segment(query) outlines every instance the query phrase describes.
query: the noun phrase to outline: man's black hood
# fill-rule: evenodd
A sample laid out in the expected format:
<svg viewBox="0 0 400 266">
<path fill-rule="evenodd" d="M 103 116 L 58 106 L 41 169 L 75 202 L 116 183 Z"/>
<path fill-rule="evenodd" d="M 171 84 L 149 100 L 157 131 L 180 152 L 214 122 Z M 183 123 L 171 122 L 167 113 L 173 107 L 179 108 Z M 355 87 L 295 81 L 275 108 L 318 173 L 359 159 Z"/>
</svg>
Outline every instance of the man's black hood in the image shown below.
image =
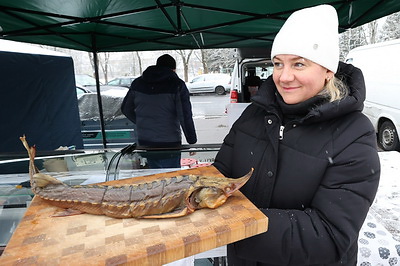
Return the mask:
<svg viewBox="0 0 400 266">
<path fill-rule="evenodd" d="M 173 93 L 179 91 L 184 83 L 177 75 L 174 71 L 166 67 L 156 66 L 155 65 L 149 67 L 143 72 L 142 76 L 134 80 L 131 86 L 137 91 L 149 94 L 160 93 Z"/>
<path fill-rule="evenodd" d="M 149 67 L 143 72 L 142 76 L 145 82 L 150 83 L 157 83 L 166 81 L 169 79 L 176 79 L 177 77 L 176 73 L 171 69 L 167 68 L 168 67 L 156 66 L 155 65 Z"/>
</svg>

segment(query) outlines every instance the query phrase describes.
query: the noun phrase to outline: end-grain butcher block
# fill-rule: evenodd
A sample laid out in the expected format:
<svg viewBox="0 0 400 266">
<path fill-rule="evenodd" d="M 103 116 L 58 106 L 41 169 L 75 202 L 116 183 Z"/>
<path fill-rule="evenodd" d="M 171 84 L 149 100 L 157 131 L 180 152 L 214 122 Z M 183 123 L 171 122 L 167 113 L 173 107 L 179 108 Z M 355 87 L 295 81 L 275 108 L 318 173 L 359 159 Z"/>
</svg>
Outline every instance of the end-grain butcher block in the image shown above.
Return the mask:
<svg viewBox="0 0 400 266">
<path fill-rule="evenodd" d="M 0 258 L 0 265 L 117 265 L 121 264 L 140 265 L 159 265 L 174 261 L 268 231 L 268 218 L 260 211 L 240 192 L 236 191 L 223 205 L 215 209 L 200 209 L 184 217 L 163 219 L 140 219 L 132 218 L 118 219 L 100 215 L 83 214 L 63 217 L 53 217 L 61 209 L 50 205 L 38 197 L 34 198 L 26 213 L 9 242 L 4 252 Z M 179 175 L 222 175 L 212 166 L 204 167 L 114 181 L 103 183 L 109 185 L 132 184 L 145 180 L 152 180 Z"/>
</svg>

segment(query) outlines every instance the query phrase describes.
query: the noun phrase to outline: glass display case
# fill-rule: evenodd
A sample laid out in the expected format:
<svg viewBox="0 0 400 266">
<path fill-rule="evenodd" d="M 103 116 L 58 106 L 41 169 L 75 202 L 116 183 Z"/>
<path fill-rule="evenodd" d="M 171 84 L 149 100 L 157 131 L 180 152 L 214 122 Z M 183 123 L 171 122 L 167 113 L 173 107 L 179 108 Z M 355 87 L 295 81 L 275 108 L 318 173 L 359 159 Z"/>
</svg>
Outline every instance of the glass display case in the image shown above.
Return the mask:
<svg viewBox="0 0 400 266">
<path fill-rule="evenodd" d="M 208 166 L 213 162 L 221 144 L 209 144 L 207 145 L 189 145 L 174 149 L 139 149 L 134 146 L 128 146 L 121 150 L 62 151 L 48 153 L 44 152 L 38 153 L 35 159 L 35 164 L 41 172 L 50 174 L 60 180 L 67 184 L 73 185 L 98 183 L 111 180 L 122 179 L 197 167 Z M 30 189 L 27 154 L 14 154 L 0 155 L 0 254 L 1 254 L 19 223 L 22 218 L 34 195 Z M 150 168 L 148 162 L 148 158 L 157 157 L 160 153 L 164 154 L 172 153 L 180 155 L 181 168 Z"/>
</svg>

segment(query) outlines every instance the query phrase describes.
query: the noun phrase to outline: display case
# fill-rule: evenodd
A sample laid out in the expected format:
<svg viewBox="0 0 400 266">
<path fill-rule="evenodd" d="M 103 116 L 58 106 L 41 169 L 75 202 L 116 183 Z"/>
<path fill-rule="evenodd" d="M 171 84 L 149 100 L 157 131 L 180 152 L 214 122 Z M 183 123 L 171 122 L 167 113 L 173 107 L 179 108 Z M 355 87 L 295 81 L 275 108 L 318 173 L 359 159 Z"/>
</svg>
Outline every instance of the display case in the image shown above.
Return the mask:
<svg viewBox="0 0 400 266">
<path fill-rule="evenodd" d="M 35 160 L 35 165 L 39 168 L 41 172 L 47 173 L 68 184 L 73 185 L 98 183 L 106 181 L 129 178 L 173 171 L 188 168 L 200 167 L 209 165 L 213 162 L 217 152 L 221 148 L 219 144 L 209 144 L 207 145 L 190 145 L 184 146 L 174 149 L 148 149 L 132 146 L 128 146 L 124 149 L 120 150 L 95 150 L 44 152 L 39 153 Z M 28 168 L 28 161 L 27 154 L 2 154 L 0 160 L 0 253 L 3 251 L 24 214 L 34 196 L 30 188 Z M 156 157 L 160 154 L 167 154 L 169 153 L 178 154 L 181 164 L 181 168 L 150 168 L 147 159 Z"/>
</svg>

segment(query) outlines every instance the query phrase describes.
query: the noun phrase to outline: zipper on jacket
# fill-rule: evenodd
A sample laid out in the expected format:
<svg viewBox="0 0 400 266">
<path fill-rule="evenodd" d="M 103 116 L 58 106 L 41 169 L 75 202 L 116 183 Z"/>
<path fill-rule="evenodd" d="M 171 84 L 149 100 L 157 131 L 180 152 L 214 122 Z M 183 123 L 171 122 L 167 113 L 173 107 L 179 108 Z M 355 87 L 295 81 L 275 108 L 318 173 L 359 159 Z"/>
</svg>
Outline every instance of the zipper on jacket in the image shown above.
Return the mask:
<svg viewBox="0 0 400 266">
<path fill-rule="evenodd" d="M 279 134 L 279 140 L 283 140 L 284 133 L 284 129 L 285 127 L 281 125 L 280 127 Z"/>
</svg>

